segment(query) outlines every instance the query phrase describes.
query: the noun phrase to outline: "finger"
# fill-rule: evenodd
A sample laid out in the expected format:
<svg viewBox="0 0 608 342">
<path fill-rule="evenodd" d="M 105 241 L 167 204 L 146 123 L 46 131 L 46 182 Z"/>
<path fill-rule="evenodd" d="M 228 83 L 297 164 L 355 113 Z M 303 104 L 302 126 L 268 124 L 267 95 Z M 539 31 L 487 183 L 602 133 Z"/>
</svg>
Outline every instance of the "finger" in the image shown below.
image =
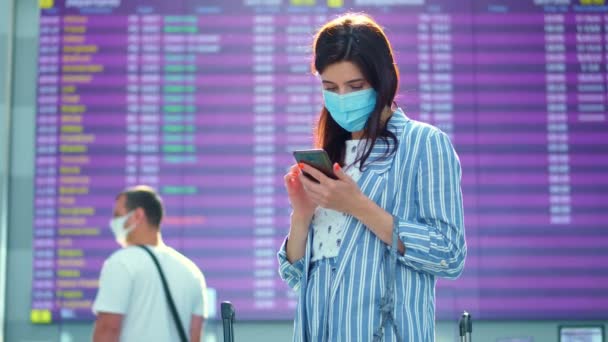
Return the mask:
<svg viewBox="0 0 608 342">
<path fill-rule="evenodd" d="M 287 172 L 284 176 L 285 179 L 289 178 L 287 177 L 292 177 L 298 174 L 296 173 L 300 171 L 298 164 L 293 164 L 295 165 L 290 166 Z"/>
<path fill-rule="evenodd" d="M 289 171 L 292 172 L 298 171 L 300 170 L 299 165 L 299 164 L 295 163 L 297 164 L 292 164 L 294 165 L 290 166 Z"/>
<path fill-rule="evenodd" d="M 289 194 L 292 193 L 293 190 L 295 185 L 294 186 L 294 181 L 292 176 L 288 174 L 284 176 L 284 184 Z"/>
<path fill-rule="evenodd" d="M 343 170 L 338 163 L 334 163 L 333 168 L 334 173 L 338 178 L 340 180 L 348 181 L 350 178 Z"/>
<path fill-rule="evenodd" d="M 316 179 L 322 184 L 326 183 L 329 179 L 329 178 L 322 173 L 322 172 L 315 168 L 311 166 L 304 163 L 300 163 L 299 166 L 302 171 L 306 172 Z"/>
<path fill-rule="evenodd" d="M 311 180 L 307 177 L 301 172 L 299 175 L 299 180 L 307 192 L 322 193 L 323 189 L 322 185 Z"/>
<path fill-rule="evenodd" d="M 306 192 L 308 193 L 310 190 L 309 190 L 315 182 L 312 181 L 302 173 L 299 173 L 297 177 L 300 183 Z"/>
<path fill-rule="evenodd" d="M 327 202 L 325 198 L 318 194 L 312 193 L 308 195 L 309 199 L 318 206 L 320 206 L 326 208 L 327 206 Z"/>
<path fill-rule="evenodd" d="M 298 171 L 294 171 L 296 172 L 290 172 L 284 176 L 284 180 L 285 184 L 288 188 L 288 190 L 297 188 L 302 185 L 301 184 L 298 175 Z"/>
<path fill-rule="evenodd" d="M 298 173 L 300 170 L 298 164 L 293 164 L 295 165 L 290 166 L 287 171 L 285 175 L 284 175 L 285 177 L 297 175 L 297 171 Z"/>
<path fill-rule="evenodd" d="M 327 206 L 328 200 L 323 188 L 322 187 L 317 189 L 316 190 L 314 186 L 312 188 L 308 188 L 304 187 L 307 196 L 312 202 L 318 206 L 328 207 Z M 317 185 L 316 183 L 312 182 L 312 185 Z"/>
<path fill-rule="evenodd" d="M 317 204 L 321 200 L 322 200 L 324 196 L 320 193 L 311 188 L 307 188 L 307 186 L 303 184 L 302 183 L 302 187 L 307 197 Z M 304 182 L 309 181 L 307 182 L 312 182 L 308 180 L 306 179 L 305 178 Z M 311 183 L 313 184 L 317 184 L 313 182 Z M 310 183 L 307 184 L 310 185 Z"/>
</svg>

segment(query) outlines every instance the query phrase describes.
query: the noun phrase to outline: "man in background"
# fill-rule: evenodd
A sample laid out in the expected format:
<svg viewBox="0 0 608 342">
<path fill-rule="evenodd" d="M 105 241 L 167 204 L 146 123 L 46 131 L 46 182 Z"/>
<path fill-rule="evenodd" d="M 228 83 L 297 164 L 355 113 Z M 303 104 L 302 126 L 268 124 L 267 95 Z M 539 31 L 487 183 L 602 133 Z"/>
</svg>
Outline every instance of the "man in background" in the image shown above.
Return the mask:
<svg viewBox="0 0 608 342">
<path fill-rule="evenodd" d="M 183 334 L 187 334 L 189 341 L 200 341 L 209 303 L 206 302 L 206 285 L 204 276 L 195 264 L 185 256 L 163 243 L 160 226 L 163 216 L 163 207 L 161 199 L 152 188 L 145 186 L 138 186 L 124 191 L 117 196 L 110 226 L 118 243 L 123 247 L 111 255 L 105 262 L 101 271 L 97 296 L 93 305 L 93 311 L 97 315 L 93 337 L 93 342 L 120 341 L 181 341 L 180 334 L 165 293 L 159 272 L 151 256 L 140 245 L 146 246 L 156 257 L 165 277 L 180 320 L 183 326 Z"/>
</svg>

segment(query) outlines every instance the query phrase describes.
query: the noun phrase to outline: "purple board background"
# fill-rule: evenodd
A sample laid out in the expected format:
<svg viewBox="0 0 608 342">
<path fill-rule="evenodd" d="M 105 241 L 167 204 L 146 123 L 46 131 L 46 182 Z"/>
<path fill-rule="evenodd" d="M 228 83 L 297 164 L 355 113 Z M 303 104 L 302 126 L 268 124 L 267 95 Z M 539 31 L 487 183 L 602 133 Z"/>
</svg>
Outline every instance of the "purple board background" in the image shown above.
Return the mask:
<svg viewBox="0 0 608 342">
<path fill-rule="evenodd" d="M 85 2 L 64 0 L 41 10 L 38 75 L 35 214 L 32 310 L 50 310 L 53 321 L 89 320 L 101 263 L 116 247 L 107 226 L 115 194 L 126 186 L 143 183 L 157 187 L 165 200 L 167 215 L 163 229 L 167 242 L 195 261 L 206 274 L 208 285 L 216 291 L 216 301 L 230 300 L 237 306 L 239 319 L 292 319 L 296 296 L 278 279 L 275 253 L 288 230 L 289 208 L 281 181 L 295 148 L 310 147 L 312 124 L 321 105 L 319 81 L 309 72 L 312 33 L 326 20 L 349 9 L 369 12 L 384 26 L 393 45 L 402 76 L 398 101 L 410 117 L 438 126 L 451 136 L 462 162 L 468 257 L 465 272 L 458 281 L 437 281 L 437 319 L 454 319 L 465 308 L 482 319 L 602 319 L 608 317 L 608 145 L 607 100 L 608 8 L 596 5 L 541 6 L 531 1 L 426 1 L 380 6 L 360 5 L 370 1 L 259 1 L 204 1 L 101 1 L 105 5 L 82 7 Z"/>
</svg>

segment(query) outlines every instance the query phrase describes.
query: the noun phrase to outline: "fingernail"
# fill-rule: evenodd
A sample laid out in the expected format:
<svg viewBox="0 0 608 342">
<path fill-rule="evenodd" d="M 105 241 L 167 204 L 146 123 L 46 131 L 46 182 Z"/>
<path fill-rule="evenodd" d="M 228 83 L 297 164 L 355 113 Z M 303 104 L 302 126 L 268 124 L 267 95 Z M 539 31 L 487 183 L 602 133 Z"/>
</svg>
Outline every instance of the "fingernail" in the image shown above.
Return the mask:
<svg viewBox="0 0 608 342">
<path fill-rule="evenodd" d="M 334 169 L 337 171 L 341 170 L 341 168 L 339 164 L 337 163 L 334 164 Z"/>
<path fill-rule="evenodd" d="M 299 163 L 298 165 L 299 169 L 303 169 L 304 168 L 304 164 L 303 163 Z"/>
</svg>

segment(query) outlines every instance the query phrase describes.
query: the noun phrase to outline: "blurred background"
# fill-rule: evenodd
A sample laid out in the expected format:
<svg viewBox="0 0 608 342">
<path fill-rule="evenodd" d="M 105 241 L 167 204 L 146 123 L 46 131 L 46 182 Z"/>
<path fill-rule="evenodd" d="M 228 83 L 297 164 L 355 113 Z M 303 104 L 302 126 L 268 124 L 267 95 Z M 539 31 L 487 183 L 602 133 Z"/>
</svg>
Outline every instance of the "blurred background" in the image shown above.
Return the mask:
<svg viewBox="0 0 608 342">
<path fill-rule="evenodd" d="M 216 317 L 220 301 L 231 300 L 236 308 L 236 341 L 290 341 L 296 296 L 278 277 L 276 253 L 289 228 L 289 208 L 282 182 L 283 175 L 293 162 L 291 151 L 312 146 L 312 125 L 322 105 L 320 81 L 310 72 L 312 34 L 325 22 L 346 11 L 364 11 L 381 23 L 393 45 L 401 75 L 398 103 L 409 117 L 435 125 L 450 135 L 462 162 L 468 256 L 464 273 L 457 281 L 439 280 L 437 287 L 437 342 L 458 341 L 457 320 L 465 309 L 473 315 L 475 340 L 504 342 L 555 341 L 602 342 L 608 315 L 608 88 L 608 7 L 603 0 L 210 0 L 1 0 L 0 5 L 0 321 L 4 341 L 89 341 L 94 317 L 90 310 L 103 260 L 117 248 L 108 226 L 115 195 L 128 185 L 149 184 L 159 190 L 168 212 L 162 228 L 166 242 L 196 262 L 206 276 L 213 308 L 204 341 L 221 341 L 221 317 Z"/>
</svg>

